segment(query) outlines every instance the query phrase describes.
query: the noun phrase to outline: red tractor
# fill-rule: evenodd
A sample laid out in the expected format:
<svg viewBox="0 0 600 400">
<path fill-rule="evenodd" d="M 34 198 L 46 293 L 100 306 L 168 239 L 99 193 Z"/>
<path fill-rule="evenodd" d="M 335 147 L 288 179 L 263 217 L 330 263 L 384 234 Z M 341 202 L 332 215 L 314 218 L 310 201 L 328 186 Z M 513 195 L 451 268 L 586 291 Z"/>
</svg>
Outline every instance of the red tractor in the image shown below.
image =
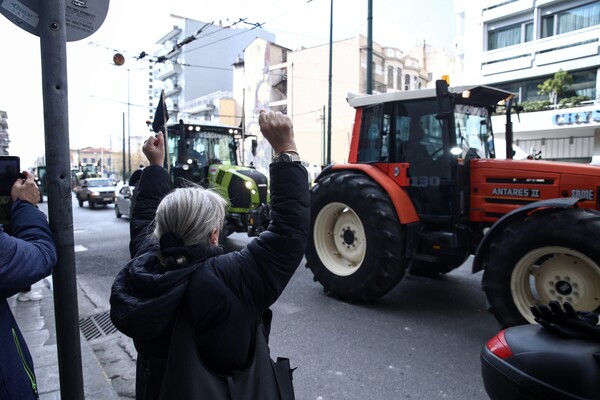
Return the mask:
<svg viewBox="0 0 600 400">
<path fill-rule="evenodd" d="M 506 143 L 512 143 L 513 93 L 485 86 L 450 88 L 445 81 L 436 81 L 436 89 L 358 96 L 347 99 L 356 112 L 348 163 L 324 168 L 311 190 L 311 235 L 306 253 L 307 265 L 327 292 L 340 299 L 355 302 L 367 302 L 384 295 L 398 284 L 407 271 L 422 275 L 445 274 L 460 266 L 473 254 L 472 273 L 483 270 L 482 285 L 488 299 L 489 309 L 504 327 L 534 322 L 529 306 L 554 300 L 571 302 L 577 310 L 600 310 L 600 211 L 600 168 L 586 165 L 533 160 L 514 160 L 511 145 L 500 160 L 495 152 L 491 118 L 493 113 L 503 111 L 506 115 Z"/>
</svg>

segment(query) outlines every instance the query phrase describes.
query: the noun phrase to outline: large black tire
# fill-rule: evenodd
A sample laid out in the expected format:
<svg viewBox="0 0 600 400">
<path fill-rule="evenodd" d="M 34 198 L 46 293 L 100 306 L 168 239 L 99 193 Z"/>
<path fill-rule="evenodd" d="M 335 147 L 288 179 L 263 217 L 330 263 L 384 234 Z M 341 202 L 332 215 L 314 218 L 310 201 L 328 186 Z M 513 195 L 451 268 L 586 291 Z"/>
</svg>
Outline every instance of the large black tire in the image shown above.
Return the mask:
<svg viewBox="0 0 600 400">
<path fill-rule="evenodd" d="M 492 243 L 484 262 L 483 287 L 487 297 L 491 311 L 503 327 L 535 322 L 529 307 L 536 304 L 547 304 L 551 301 L 570 302 L 576 309 L 600 312 L 600 247 L 597 242 L 600 231 L 600 212 L 576 208 L 564 210 L 550 210 L 540 211 L 508 226 Z"/>
<path fill-rule="evenodd" d="M 311 189 L 311 225 L 309 241 L 306 252 L 307 266 L 312 270 L 315 280 L 321 283 L 327 292 L 340 299 L 350 301 L 370 301 L 382 296 L 395 287 L 405 274 L 406 267 L 403 255 L 404 243 L 404 232 L 391 201 L 385 191 L 367 176 L 358 173 L 342 172 L 325 177 Z"/>
</svg>

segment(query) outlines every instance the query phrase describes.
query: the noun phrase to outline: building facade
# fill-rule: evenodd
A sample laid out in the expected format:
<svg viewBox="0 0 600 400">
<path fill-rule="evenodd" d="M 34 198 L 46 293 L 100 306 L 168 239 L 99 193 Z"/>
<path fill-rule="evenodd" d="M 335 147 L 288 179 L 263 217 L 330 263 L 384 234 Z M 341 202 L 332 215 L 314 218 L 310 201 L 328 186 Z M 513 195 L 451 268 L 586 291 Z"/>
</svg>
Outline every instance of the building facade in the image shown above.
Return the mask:
<svg viewBox="0 0 600 400">
<path fill-rule="evenodd" d="M 325 165 L 328 145 L 329 85 L 329 44 L 292 51 L 263 39 L 255 39 L 245 50 L 243 60 L 237 60 L 234 75 L 234 98 L 238 105 L 243 105 L 246 132 L 256 135 L 259 131 L 257 121 L 258 111 L 262 108 L 284 112 L 292 118 L 297 146 L 304 160 L 311 165 Z M 354 110 L 346 101 L 348 93 L 365 93 L 367 72 L 367 38 L 361 35 L 332 43 L 331 120 L 331 163 L 342 163 L 347 161 L 354 118 Z M 378 93 L 425 88 L 431 75 L 421 66 L 421 61 L 415 56 L 392 47 L 385 47 L 373 42 L 373 92 Z M 259 139 L 258 151 L 253 163 L 261 167 L 270 160 L 269 147 L 261 144 Z"/>
<path fill-rule="evenodd" d="M 8 148 L 10 143 L 8 129 L 8 117 L 7 112 L 0 110 L 0 155 L 8 155 L 9 153 Z"/>
<path fill-rule="evenodd" d="M 258 113 L 261 108 L 282 112 L 292 117 L 299 150 L 308 163 L 321 166 L 326 162 L 328 103 L 329 44 L 294 51 L 275 44 L 275 35 L 258 28 L 254 29 L 223 27 L 176 16 L 177 25 L 157 42 L 163 47 L 155 55 L 159 60 L 153 71 L 151 106 L 156 105 L 161 88 L 165 90 L 166 103 L 171 124 L 181 119 L 187 122 L 202 121 L 238 126 L 243 125 L 245 134 L 255 135 L 258 142 L 256 154 L 251 154 L 251 139 L 244 144 L 243 161 L 266 169 L 271 158 L 271 149 L 259 134 Z M 366 93 L 367 38 L 361 35 L 353 38 L 334 42 L 332 52 L 333 59 L 331 117 L 331 163 L 341 163 L 347 160 L 355 110 L 345 101 L 349 92 Z M 422 65 L 428 56 L 423 52 L 415 54 L 373 43 L 373 93 L 424 88 L 431 82 L 431 76 Z"/>
<path fill-rule="evenodd" d="M 549 104 L 540 111 L 523 113 L 513 121 L 516 144 L 530 153 L 540 151 L 544 159 L 580 162 L 584 163 L 600 156 L 600 104 L 598 100 L 600 84 L 599 70 L 600 64 L 600 2 L 587 0 L 490 0 L 474 3 L 467 0 L 455 0 L 457 16 L 456 54 L 461 70 L 456 79 L 462 84 L 485 84 L 508 90 L 516 94 L 518 102 L 525 104 L 535 104 L 548 99 L 547 95 L 539 93 L 539 85 L 552 78 L 558 70 L 566 71 L 573 79 L 563 96 L 564 104 Z M 493 127 L 502 137 L 505 127 L 499 116 Z M 580 99 L 578 104 L 574 101 L 570 103 L 568 99 Z"/>
<path fill-rule="evenodd" d="M 233 64 L 243 53 L 245 48 L 258 36 L 274 42 L 275 35 L 258 27 L 244 28 L 234 24 L 227 26 L 213 24 L 182 17 L 173 17 L 177 25 L 156 43 L 163 47 L 154 54 L 158 61 L 153 70 L 154 79 L 150 85 L 152 91 L 150 106 L 155 108 L 161 89 L 165 90 L 166 103 L 171 123 L 182 119 L 188 122 L 195 120 L 204 121 L 219 121 L 221 116 L 226 116 L 220 108 L 220 99 L 232 99 L 233 77 Z"/>
</svg>

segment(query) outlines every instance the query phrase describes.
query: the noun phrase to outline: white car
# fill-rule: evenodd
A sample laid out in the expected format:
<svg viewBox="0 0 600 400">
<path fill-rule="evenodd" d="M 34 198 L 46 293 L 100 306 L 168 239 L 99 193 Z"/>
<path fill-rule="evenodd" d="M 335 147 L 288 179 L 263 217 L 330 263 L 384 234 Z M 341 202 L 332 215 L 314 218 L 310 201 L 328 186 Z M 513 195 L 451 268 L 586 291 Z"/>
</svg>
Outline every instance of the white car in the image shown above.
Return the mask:
<svg viewBox="0 0 600 400">
<path fill-rule="evenodd" d="M 126 215 L 131 218 L 131 198 L 133 194 L 135 188 L 132 186 L 127 186 L 127 185 L 120 188 L 115 197 L 115 214 L 117 218 L 121 218 L 122 215 Z"/>
</svg>

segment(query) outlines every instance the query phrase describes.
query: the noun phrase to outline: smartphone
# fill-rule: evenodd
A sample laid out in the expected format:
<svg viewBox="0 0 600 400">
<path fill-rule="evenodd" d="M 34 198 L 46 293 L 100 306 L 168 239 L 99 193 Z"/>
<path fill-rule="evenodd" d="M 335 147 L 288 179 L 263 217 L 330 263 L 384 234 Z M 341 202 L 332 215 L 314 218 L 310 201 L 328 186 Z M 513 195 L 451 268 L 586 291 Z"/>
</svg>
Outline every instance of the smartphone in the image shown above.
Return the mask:
<svg viewBox="0 0 600 400">
<path fill-rule="evenodd" d="M 5 231 L 10 225 L 10 209 L 12 201 L 11 196 L 11 190 L 13 185 L 20 175 L 20 161 L 19 157 L 13 156 L 0 156 L 0 224 L 4 225 Z"/>
</svg>

